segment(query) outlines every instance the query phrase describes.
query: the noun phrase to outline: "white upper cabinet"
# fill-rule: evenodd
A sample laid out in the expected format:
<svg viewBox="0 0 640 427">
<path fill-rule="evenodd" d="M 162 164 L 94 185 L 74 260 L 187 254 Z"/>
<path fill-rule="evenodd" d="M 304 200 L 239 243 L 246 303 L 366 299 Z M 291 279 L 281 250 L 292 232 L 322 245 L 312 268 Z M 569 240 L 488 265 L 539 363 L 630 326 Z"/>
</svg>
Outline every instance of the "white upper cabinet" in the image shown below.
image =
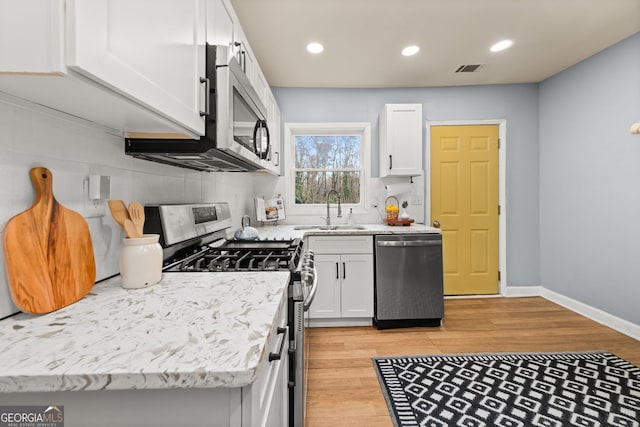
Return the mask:
<svg viewBox="0 0 640 427">
<path fill-rule="evenodd" d="M 205 112 L 208 89 L 206 79 L 206 43 L 227 46 L 235 53 L 259 97 L 269 111 L 268 122 L 274 121 L 276 150 L 261 164 L 272 173 L 278 171 L 280 143 L 279 130 L 279 111 L 272 96 L 268 99 L 269 87 L 229 0 L 0 0 L 0 96 L 11 95 L 106 127 L 130 137 L 139 138 L 171 137 L 196 139 L 205 134 Z"/>
<path fill-rule="evenodd" d="M 265 104 L 268 114 L 267 120 L 270 136 L 270 151 L 268 159 L 273 173 L 280 175 L 281 151 L 281 117 L 279 108 L 269 87 L 265 87 Z"/>
<path fill-rule="evenodd" d="M 205 75 L 205 0 L 130 1 L 126 0 L 24 0 L 18 1 L 0 0 L 0 47 L 2 51 L 0 62 L 0 91 L 125 132 L 158 133 L 179 133 L 194 137 L 204 134 L 204 118 L 199 114 L 204 108 L 205 87 L 199 80 Z"/>
<path fill-rule="evenodd" d="M 56 75 L 64 71 L 64 62 L 62 46 L 64 42 L 63 34 L 64 16 L 64 0 L 58 0 L 43 1 L 39 0 L 23 0 L 19 1 L 5 0 L 0 0 L 0 72 L 6 73 Z"/>
<path fill-rule="evenodd" d="M 255 71 L 256 71 L 254 77 L 253 85 L 261 100 L 267 108 L 269 108 L 267 104 L 269 103 L 268 96 L 269 98 L 270 90 L 269 85 L 258 64 L 256 62 Z"/>
<path fill-rule="evenodd" d="M 198 134 L 204 134 L 204 120 L 199 113 L 204 110 L 205 88 L 199 80 L 205 77 L 205 36 L 206 20 L 204 0 L 135 0 L 67 0 L 67 56 L 67 64 L 69 68 L 120 93 L 162 115 L 178 122 Z"/>
<path fill-rule="evenodd" d="M 269 88 L 267 81 L 262 72 L 237 16 L 229 0 L 207 0 L 207 43 L 212 44 L 230 46 L 232 54 L 237 60 L 263 103 L 267 104 L 266 93 L 266 88 Z"/>
<path fill-rule="evenodd" d="M 230 4 L 222 0 L 207 0 L 207 43 L 213 45 L 221 45 L 229 47 L 233 47 L 234 41 L 234 26 L 237 19 L 233 10 Z"/>
<path fill-rule="evenodd" d="M 381 112 L 379 120 L 379 143 L 380 165 L 380 177 L 407 176 L 422 175 L 423 144 L 422 139 L 422 104 L 386 104 Z"/>
</svg>

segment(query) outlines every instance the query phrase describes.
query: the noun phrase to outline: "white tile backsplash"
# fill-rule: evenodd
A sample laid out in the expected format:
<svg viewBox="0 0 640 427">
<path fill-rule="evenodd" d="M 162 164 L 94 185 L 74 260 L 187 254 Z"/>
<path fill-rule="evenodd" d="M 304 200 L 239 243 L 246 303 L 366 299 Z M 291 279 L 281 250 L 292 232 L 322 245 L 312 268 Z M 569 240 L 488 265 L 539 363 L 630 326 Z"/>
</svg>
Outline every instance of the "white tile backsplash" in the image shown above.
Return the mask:
<svg viewBox="0 0 640 427">
<path fill-rule="evenodd" d="M 111 199 L 123 199 L 127 204 L 134 199 L 142 203 L 195 203 L 221 201 L 229 201 L 235 227 L 239 226 L 241 215 L 246 212 L 253 197 L 253 173 L 205 173 L 136 159 L 125 155 L 123 138 L 83 122 L 76 122 L 38 107 L 30 108 L 28 104 L 15 104 L 8 98 L 0 98 L 0 227 L 4 228 L 5 223 L 14 215 L 22 212 L 32 206 L 35 194 L 28 174 L 32 167 L 43 166 L 52 171 L 54 193 L 59 203 L 84 215 L 84 181 L 90 173 L 111 176 Z M 124 233 L 113 220 L 106 208 L 106 216 L 87 219 L 92 238 L 97 270 L 97 281 L 118 273 L 118 261 Z M 16 310 L 10 299 L 3 261 L 0 267 L 0 319 Z"/>
<path fill-rule="evenodd" d="M 194 179 L 191 177 L 185 177 L 184 184 L 184 201 L 191 201 L 196 200 L 201 201 L 206 199 L 203 198 L 202 187 L 203 187 L 202 180 L 198 179 Z"/>
<path fill-rule="evenodd" d="M 13 152 L 0 148 L 0 229 L 2 229 L 7 220 L 13 215 L 12 202 L 13 174 L 12 173 Z"/>
<path fill-rule="evenodd" d="M 0 150 L 10 150 L 12 146 L 13 140 L 13 122 L 15 109 L 12 105 L 0 103 Z"/>
<path fill-rule="evenodd" d="M 81 144 L 76 140 L 74 132 L 79 132 L 82 128 L 69 121 L 43 114 L 38 114 L 38 120 L 33 120 L 33 112 L 23 108 L 15 108 L 13 150 L 17 152 L 67 160 L 81 162 L 87 160 L 90 143 Z"/>
<path fill-rule="evenodd" d="M 185 198 L 185 185 L 186 181 L 183 176 L 179 177 L 169 176 L 162 176 L 162 190 L 164 195 L 163 200 L 164 203 L 184 203 L 188 201 Z"/>
<path fill-rule="evenodd" d="M 163 189 L 163 177 L 154 173 L 134 172 L 133 175 L 133 200 L 136 200 L 143 204 L 156 203 L 169 203 L 168 198 L 170 198 Z M 124 201 L 127 203 L 130 201 Z"/>
</svg>

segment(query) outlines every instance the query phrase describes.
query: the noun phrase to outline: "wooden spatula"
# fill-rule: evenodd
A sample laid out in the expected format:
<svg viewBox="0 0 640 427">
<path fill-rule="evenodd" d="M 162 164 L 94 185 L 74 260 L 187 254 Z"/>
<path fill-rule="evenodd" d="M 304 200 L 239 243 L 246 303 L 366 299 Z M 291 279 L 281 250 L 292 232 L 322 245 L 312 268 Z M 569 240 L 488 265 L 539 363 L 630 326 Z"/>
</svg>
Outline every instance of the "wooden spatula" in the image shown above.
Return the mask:
<svg viewBox="0 0 640 427">
<path fill-rule="evenodd" d="M 108 205 L 113 218 L 123 229 L 124 227 L 124 223 L 126 219 L 130 219 L 128 211 L 124 201 L 120 200 L 108 200 Z"/>
<path fill-rule="evenodd" d="M 145 214 L 143 206 L 139 203 L 134 201 L 129 204 L 129 215 L 140 237 L 142 238 L 145 219 Z"/>
<path fill-rule="evenodd" d="M 74 303 L 86 295 L 93 287 L 96 276 L 96 269 L 91 237 L 87 223 L 81 215 L 60 205 L 54 197 L 52 189 L 52 173 L 45 167 L 31 168 L 30 175 L 35 191 L 35 201 L 31 208 L 15 216 L 8 221 L 3 230 L 3 244 L 7 277 L 12 298 L 18 308 L 25 312 L 37 314 L 50 312 Z"/>
<path fill-rule="evenodd" d="M 124 225 L 124 229 L 126 234 L 128 238 L 141 238 L 142 234 L 138 232 L 138 231 L 135 225 L 131 219 L 126 219 Z"/>
</svg>

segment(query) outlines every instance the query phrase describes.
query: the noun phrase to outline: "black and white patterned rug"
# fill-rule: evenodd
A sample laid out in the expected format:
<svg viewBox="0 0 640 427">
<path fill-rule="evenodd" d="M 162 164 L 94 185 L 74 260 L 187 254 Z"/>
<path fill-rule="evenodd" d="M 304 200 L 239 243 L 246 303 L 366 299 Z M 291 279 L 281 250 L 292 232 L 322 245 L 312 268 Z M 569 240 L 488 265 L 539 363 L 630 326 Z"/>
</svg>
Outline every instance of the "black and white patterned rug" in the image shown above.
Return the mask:
<svg viewBox="0 0 640 427">
<path fill-rule="evenodd" d="M 608 352 L 597 351 L 581 353 L 527 353 L 436 355 L 372 358 L 390 413 L 396 427 L 415 426 L 443 427 L 456 426 L 472 427 L 483 426 L 527 427 L 532 426 L 554 427 L 559 426 L 640 426 L 640 369 Z"/>
</svg>

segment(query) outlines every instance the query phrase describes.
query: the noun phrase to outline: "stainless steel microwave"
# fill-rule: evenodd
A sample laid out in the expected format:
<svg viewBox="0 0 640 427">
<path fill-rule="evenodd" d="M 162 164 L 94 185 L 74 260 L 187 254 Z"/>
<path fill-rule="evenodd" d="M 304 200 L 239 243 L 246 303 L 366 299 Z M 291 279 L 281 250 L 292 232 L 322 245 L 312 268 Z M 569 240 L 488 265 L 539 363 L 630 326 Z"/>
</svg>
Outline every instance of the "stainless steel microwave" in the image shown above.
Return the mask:
<svg viewBox="0 0 640 427">
<path fill-rule="evenodd" d="M 206 74 L 208 85 L 207 111 L 200 113 L 206 116 L 205 135 L 198 140 L 182 139 L 153 139 L 125 138 L 125 153 L 138 158 L 202 171 L 254 171 L 262 168 L 271 155 L 271 149 L 266 109 L 235 56 L 229 56 L 229 48 L 225 46 L 206 45 Z"/>
</svg>

